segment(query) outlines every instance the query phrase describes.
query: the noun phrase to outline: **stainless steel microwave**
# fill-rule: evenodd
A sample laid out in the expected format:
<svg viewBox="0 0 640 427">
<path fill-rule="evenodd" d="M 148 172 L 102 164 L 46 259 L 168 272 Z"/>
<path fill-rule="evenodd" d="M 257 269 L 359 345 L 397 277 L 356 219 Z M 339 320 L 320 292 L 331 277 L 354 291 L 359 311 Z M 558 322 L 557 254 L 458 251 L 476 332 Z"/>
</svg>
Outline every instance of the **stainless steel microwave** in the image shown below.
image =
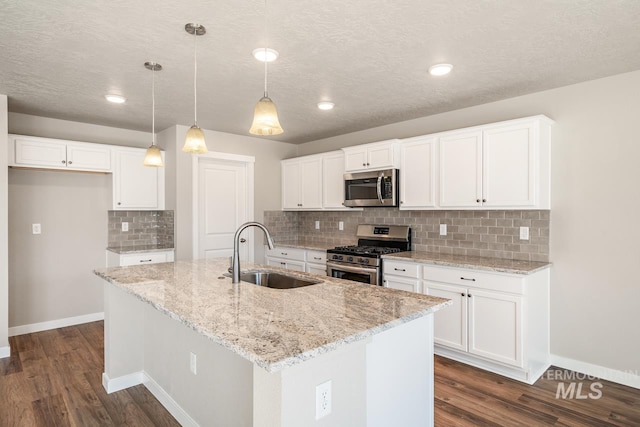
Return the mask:
<svg viewBox="0 0 640 427">
<path fill-rule="evenodd" d="M 388 169 L 386 170 L 344 174 L 345 197 L 344 206 L 351 207 L 398 207 L 398 169 Z"/>
</svg>

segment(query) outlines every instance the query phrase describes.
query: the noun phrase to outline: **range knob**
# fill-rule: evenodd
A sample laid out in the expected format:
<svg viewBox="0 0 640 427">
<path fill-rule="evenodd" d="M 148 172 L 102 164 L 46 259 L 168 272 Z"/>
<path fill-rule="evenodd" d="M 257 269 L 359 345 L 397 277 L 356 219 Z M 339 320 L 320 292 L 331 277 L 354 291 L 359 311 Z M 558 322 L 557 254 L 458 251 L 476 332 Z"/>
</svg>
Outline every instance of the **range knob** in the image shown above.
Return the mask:
<svg viewBox="0 0 640 427">
<path fill-rule="evenodd" d="M 359 261 L 359 263 L 364 264 L 369 264 L 370 260 L 369 258 L 361 258 L 357 261 Z"/>
<path fill-rule="evenodd" d="M 353 262 L 353 257 L 351 256 L 350 255 L 347 259 L 348 262 Z"/>
<path fill-rule="evenodd" d="M 344 258 L 340 255 L 333 255 L 333 257 L 332 258 L 336 260 L 341 260 Z"/>
</svg>

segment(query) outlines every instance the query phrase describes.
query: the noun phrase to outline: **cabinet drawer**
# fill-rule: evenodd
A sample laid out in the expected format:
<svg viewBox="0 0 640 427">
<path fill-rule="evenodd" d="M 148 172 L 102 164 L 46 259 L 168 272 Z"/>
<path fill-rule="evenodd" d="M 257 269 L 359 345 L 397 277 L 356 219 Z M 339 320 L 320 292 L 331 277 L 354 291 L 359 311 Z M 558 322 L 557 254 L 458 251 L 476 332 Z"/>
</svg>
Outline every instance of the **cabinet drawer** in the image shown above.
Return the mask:
<svg viewBox="0 0 640 427">
<path fill-rule="evenodd" d="M 145 253 L 133 254 L 121 255 L 120 260 L 120 266 L 128 266 L 169 262 L 173 260 L 172 253 L 168 252 L 153 252 L 149 253 Z"/>
<path fill-rule="evenodd" d="M 306 252 L 307 256 L 306 257 L 306 261 L 310 263 L 321 264 L 327 263 L 326 262 L 326 251 L 321 251 L 307 250 Z"/>
<path fill-rule="evenodd" d="M 401 262 L 390 260 L 385 259 L 383 262 L 383 271 L 385 275 L 391 275 L 414 278 L 417 279 L 419 278 L 419 264 L 415 263 L 411 263 Z"/>
<path fill-rule="evenodd" d="M 524 277 L 519 277 L 494 273 L 489 273 L 468 269 L 461 269 L 445 267 L 423 266 L 423 280 L 454 284 L 471 288 L 476 288 L 506 292 L 514 294 L 524 294 Z"/>
<path fill-rule="evenodd" d="M 294 260 L 305 261 L 305 249 L 282 247 L 277 247 L 272 250 L 267 249 L 266 254 L 267 256 L 274 257 L 282 258 L 290 260 Z"/>
</svg>

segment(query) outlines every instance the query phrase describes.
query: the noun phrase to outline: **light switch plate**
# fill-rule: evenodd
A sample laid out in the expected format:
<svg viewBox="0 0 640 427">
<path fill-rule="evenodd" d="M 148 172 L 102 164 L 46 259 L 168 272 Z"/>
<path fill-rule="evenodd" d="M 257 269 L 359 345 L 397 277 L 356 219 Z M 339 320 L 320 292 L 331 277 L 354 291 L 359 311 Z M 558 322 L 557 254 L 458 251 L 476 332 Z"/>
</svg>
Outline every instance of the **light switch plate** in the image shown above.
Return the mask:
<svg viewBox="0 0 640 427">
<path fill-rule="evenodd" d="M 520 230 L 519 234 L 520 240 L 529 240 L 529 227 L 523 226 L 521 226 L 519 232 Z"/>
<path fill-rule="evenodd" d="M 442 236 L 446 236 L 447 234 L 447 224 L 440 224 L 440 230 L 439 234 Z"/>
<path fill-rule="evenodd" d="M 33 224 L 32 225 L 32 234 L 37 235 L 41 234 L 41 224 L 37 223 Z"/>
<path fill-rule="evenodd" d="M 129 226 L 128 222 L 122 222 L 121 224 L 122 230 L 123 232 L 127 232 L 129 230 Z"/>
</svg>

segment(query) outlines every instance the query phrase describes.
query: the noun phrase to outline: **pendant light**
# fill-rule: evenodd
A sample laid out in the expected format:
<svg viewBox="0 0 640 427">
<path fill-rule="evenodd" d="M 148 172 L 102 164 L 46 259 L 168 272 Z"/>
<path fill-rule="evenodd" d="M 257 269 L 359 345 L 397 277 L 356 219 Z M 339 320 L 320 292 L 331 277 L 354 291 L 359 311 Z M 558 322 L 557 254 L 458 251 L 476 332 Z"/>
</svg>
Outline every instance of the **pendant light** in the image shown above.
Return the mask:
<svg viewBox="0 0 640 427">
<path fill-rule="evenodd" d="M 269 98 L 267 86 L 268 76 L 268 55 L 267 40 L 265 40 L 264 55 L 264 95 L 255 106 L 253 122 L 249 132 L 255 135 L 278 135 L 284 132 L 279 122 L 275 103 Z M 265 39 L 267 39 L 267 2 L 265 1 Z"/>
<path fill-rule="evenodd" d="M 190 23 L 185 25 L 185 31 L 190 34 L 194 35 L 194 124 L 187 132 L 184 145 L 182 151 L 194 154 L 203 154 L 208 152 L 207 145 L 206 147 L 204 132 L 197 125 L 197 44 L 197 36 L 205 35 L 206 31 L 204 26 L 198 24 Z"/>
<path fill-rule="evenodd" d="M 157 167 L 164 167 L 162 156 L 160 150 L 155 143 L 155 71 L 162 71 L 162 66 L 154 62 L 145 62 L 144 66 L 148 69 L 152 71 L 152 145 L 147 149 L 143 164 L 144 166 Z"/>
</svg>

